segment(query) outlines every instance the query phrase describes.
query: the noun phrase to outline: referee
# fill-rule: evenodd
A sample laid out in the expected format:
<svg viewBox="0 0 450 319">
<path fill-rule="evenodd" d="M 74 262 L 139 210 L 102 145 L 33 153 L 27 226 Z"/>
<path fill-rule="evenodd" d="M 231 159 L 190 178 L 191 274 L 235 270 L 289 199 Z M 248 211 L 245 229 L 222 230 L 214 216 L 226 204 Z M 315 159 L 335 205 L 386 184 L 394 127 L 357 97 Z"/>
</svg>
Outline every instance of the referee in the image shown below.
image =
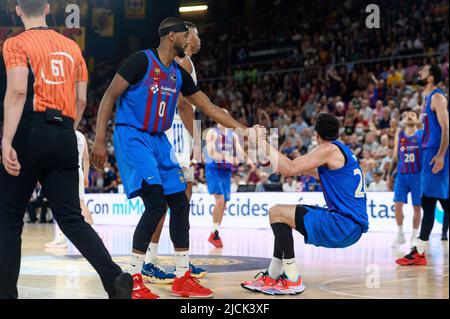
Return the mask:
<svg viewBox="0 0 450 319">
<path fill-rule="evenodd" d="M 17 283 L 20 269 L 21 253 L 21 237 L 24 213 L 33 190 L 38 181 L 42 184 L 57 222 L 64 233 L 91 264 L 99 274 L 105 290 L 110 298 L 131 298 L 133 284 L 131 274 L 123 273 L 120 267 L 113 262 L 111 256 L 94 230 L 84 221 L 80 207 L 78 185 L 78 155 L 76 135 L 74 130 L 81 118 L 85 106 L 87 86 L 87 68 L 80 49 L 76 43 L 48 28 L 44 17 L 49 13 L 49 6 L 46 0 L 18 0 L 17 13 L 23 21 L 26 31 L 15 37 L 9 39 L 4 43 L 3 52 L 7 78 L 7 87 L 4 105 L 4 125 L 2 141 L 2 163 L 0 172 L 0 299 L 18 298 Z"/>
</svg>

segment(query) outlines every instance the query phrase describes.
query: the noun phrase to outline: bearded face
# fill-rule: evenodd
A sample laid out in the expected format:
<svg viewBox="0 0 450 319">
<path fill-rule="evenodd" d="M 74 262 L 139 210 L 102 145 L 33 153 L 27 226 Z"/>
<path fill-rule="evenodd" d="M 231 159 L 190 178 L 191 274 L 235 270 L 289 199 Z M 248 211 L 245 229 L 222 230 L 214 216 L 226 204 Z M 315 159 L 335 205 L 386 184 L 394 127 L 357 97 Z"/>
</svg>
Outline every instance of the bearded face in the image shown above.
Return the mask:
<svg viewBox="0 0 450 319">
<path fill-rule="evenodd" d="M 174 43 L 173 48 L 176 52 L 178 57 L 180 58 L 184 58 L 186 54 L 185 53 L 185 48 L 183 48 L 183 47 L 178 41 Z"/>
<path fill-rule="evenodd" d="M 425 67 L 420 70 L 419 69 L 419 74 L 417 80 L 417 84 L 421 86 L 425 86 L 427 83 L 427 79 L 430 75 L 429 72 L 429 68 L 430 67 L 426 66 Z"/>
</svg>

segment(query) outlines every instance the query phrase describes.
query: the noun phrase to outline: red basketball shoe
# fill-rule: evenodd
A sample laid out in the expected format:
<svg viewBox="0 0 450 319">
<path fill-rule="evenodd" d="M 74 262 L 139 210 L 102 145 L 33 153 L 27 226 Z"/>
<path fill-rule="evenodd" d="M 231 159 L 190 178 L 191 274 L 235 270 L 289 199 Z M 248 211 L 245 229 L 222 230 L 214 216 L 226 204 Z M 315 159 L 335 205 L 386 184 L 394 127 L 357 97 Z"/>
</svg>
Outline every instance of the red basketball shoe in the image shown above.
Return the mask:
<svg viewBox="0 0 450 319">
<path fill-rule="evenodd" d="M 219 233 L 217 230 L 213 233 L 211 233 L 209 239 L 207 240 L 217 248 L 222 248 L 223 246 L 223 244 L 220 237 L 219 238 Z"/>
<path fill-rule="evenodd" d="M 176 277 L 172 285 L 172 294 L 176 296 L 184 297 L 201 298 L 210 298 L 214 296 L 214 294 L 211 290 L 200 285 L 199 281 L 191 275 L 191 271 L 189 269 L 184 276 L 180 278 Z"/>
<path fill-rule="evenodd" d="M 277 281 L 269 276 L 268 272 L 264 272 L 259 272 L 255 277 L 255 279 L 247 281 L 241 283 L 241 287 L 248 290 L 255 292 L 260 292 L 263 287 L 273 285 L 277 283 Z"/>
<path fill-rule="evenodd" d="M 304 292 L 306 288 L 303 284 L 301 275 L 299 275 L 296 281 L 290 281 L 287 277 L 284 273 L 278 277 L 276 284 L 263 287 L 260 291 L 265 294 L 270 295 L 295 295 L 300 294 Z"/>
<path fill-rule="evenodd" d="M 159 296 L 151 292 L 145 285 L 143 281 L 142 276 L 141 274 L 137 274 L 133 275 L 133 282 L 134 282 L 133 286 L 132 299 L 157 299 L 160 297 Z"/>
<path fill-rule="evenodd" d="M 419 254 L 415 246 L 410 253 L 404 257 L 396 260 L 396 264 L 403 266 L 423 266 L 427 265 L 427 260 L 425 255 L 425 251 L 423 254 Z"/>
</svg>

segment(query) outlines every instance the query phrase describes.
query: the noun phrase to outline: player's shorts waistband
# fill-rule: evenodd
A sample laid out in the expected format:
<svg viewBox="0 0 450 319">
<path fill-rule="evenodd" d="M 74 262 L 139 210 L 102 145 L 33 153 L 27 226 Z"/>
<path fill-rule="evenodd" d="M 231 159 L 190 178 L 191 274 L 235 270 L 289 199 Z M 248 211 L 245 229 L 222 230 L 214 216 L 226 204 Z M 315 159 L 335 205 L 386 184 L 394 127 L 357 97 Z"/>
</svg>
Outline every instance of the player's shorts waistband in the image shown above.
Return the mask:
<svg viewBox="0 0 450 319">
<path fill-rule="evenodd" d="M 116 123 L 115 126 L 116 127 L 129 127 L 137 130 L 141 132 L 146 133 L 152 136 L 157 136 L 159 137 L 164 135 L 166 133 L 164 132 L 149 132 L 136 127 L 132 125 L 124 124 L 120 123 Z"/>
<path fill-rule="evenodd" d="M 74 129 L 74 119 L 71 118 L 66 116 L 62 116 L 60 117 L 60 121 L 56 122 L 49 122 L 47 118 L 47 116 L 45 112 L 28 112 L 23 114 L 22 119 L 26 124 L 31 124 L 35 123 L 44 124 L 65 128 L 69 128 Z"/>
</svg>

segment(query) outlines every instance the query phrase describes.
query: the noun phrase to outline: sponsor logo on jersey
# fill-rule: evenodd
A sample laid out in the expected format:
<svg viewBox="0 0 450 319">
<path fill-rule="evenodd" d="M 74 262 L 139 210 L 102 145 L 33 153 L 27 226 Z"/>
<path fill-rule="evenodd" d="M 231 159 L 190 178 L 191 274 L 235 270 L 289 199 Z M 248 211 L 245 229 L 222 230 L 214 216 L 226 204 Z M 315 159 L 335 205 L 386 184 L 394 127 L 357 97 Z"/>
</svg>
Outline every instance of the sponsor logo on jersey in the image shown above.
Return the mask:
<svg viewBox="0 0 450 319">
<path fill-rule="evenodd" d="M 151 92 L 152 90 L 153 94 L 155 94 L 159 92 L 159 88 L 157 83 L 154 83 L 151 87 Z"/>
</svg>

